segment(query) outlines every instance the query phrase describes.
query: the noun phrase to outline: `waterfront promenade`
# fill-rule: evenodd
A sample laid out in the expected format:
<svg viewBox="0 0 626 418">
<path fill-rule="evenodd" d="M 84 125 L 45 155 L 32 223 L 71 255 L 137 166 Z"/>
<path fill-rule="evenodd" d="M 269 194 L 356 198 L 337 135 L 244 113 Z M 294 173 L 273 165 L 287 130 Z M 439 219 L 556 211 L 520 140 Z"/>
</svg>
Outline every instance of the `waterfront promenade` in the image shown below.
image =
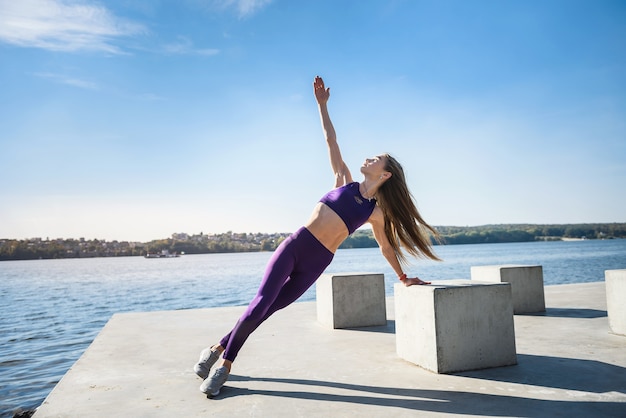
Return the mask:
<svg viewBox="0 0 626 418">
<path fill-rule="evenodd" d="M 191 371 L 201 349 L 215 342 L 233 326 L 244 307 L 118 314 L 113 317 L 84 354 L 67 373 L 35 414 L 35 418 L 88 416 L 93 417 L 129 416 L 138 417 L 379 417 L 500 416 L 523 417 L 626 417 L 626 337 L 609 333 L 604 282 L 549 286 L 545 288 L 546 314 L 514 316 L 518 365 L 445 375 L 432 373 L 400 359 L 395 353 L 393 298 L 387 298 L 387 326 L 337 331 L 325 328 L 316 321 L 316 306 L 314 302 L 297 303 L 274 315 L 253 334 L 240 353 L 228 382 L 218 397 L 209 400 L 198 390 L 201 380 Z"/>
</svg>

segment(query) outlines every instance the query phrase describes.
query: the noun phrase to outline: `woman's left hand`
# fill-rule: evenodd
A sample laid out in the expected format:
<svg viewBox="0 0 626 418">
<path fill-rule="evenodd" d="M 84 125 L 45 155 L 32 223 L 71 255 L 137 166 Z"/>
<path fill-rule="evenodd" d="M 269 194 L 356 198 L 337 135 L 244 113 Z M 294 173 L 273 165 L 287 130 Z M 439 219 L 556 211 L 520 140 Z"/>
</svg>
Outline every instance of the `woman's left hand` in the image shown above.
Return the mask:
<svg viewBox="0 0 626 418">
<path fill-rule="evenodd" d="M 401 280 L 404 285 L 408 287 L 408 286 L 417 285 L 424 285 L 431 284 L 431 282 L 422 281 L 422 280 L 416 277 L 417 278 L 406 278 L 402 280 Z"/>
</svg>

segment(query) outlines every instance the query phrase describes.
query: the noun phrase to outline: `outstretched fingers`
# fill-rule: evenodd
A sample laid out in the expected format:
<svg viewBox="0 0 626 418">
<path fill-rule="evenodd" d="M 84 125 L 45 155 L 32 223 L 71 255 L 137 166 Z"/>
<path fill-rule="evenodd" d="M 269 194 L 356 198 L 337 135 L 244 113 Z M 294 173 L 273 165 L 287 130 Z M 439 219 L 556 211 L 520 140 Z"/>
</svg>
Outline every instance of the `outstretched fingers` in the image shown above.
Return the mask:
<svg viewBox="0 0 626 418">
<path fill-rule="evenodd" d="M 320 76 L 316 76 L 313 83 L 314 91 L 315 95 L 318 100 L 328 100 L 330 94 L 329 90 L 331 89 L 329 88 L 325 88 L 325 85 L 323 80 Z"/>
<path fill-rule="evenodd" d="M 420 279 L 416 277 L 417 278 L 407 278 L 401 281 L 403 282 L 405 286 L 420 285 L 426 285 L 431 284 L 431 282 L 427 282 Z"/>
</svg>

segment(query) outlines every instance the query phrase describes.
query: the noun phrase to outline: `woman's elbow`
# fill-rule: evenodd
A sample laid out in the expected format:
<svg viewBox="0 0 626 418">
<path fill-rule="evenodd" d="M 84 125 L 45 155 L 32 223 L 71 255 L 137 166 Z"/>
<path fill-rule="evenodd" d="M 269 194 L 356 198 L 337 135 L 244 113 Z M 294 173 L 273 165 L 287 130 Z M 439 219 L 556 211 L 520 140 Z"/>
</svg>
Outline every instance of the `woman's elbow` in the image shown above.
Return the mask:
<svg viewBox="0 0 626 418">
<path fill-rule="evenodd" d="M 391 245 L 387 244 L 386 245 L 382 245 L 380 246 L 380 250 L 382 254 L 385 258 L 387 258 L 391 256 L 395 256 L 395 253 Z"/>
</svg>

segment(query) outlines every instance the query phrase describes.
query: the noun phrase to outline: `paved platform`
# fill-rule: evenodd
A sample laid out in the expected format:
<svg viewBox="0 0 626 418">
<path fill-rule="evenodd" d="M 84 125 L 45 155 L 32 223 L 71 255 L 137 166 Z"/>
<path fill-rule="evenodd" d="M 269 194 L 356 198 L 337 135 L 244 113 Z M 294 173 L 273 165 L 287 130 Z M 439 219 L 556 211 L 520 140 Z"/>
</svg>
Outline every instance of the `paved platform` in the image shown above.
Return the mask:
<svg viewBox="0 0 626 418">
<path fill-rule="evenodd" d="M 198 390 L 201 380 L 191 370 L 201 350 L 216 341 L 232 327 L 244 308 L 240 307 L 122 314 L 114 315 L 84 354 L 66 374 L 35 414 L 35 418 L 58 417 L 303 417 L 430 417 L 453 416 L 570 417 L 626 417 L 626 338 L 609 333 L 604 282 L 585 284 L 546 286 L 545 293 L 547 311 L 543 314 L 515 316 L 515 324 L 518 365 L 445 375 L 432 373 L 400 359 L 395 351 L 393 299 L 388 300 L 387 326 L 346 330 L 333 330 L 322 327 L 316 320 L 315 302 L 297 303 L 276 314 L 255 332 L 241 351 L 228 382 L 218 397 L 210 400 Z"/>
</svg>

